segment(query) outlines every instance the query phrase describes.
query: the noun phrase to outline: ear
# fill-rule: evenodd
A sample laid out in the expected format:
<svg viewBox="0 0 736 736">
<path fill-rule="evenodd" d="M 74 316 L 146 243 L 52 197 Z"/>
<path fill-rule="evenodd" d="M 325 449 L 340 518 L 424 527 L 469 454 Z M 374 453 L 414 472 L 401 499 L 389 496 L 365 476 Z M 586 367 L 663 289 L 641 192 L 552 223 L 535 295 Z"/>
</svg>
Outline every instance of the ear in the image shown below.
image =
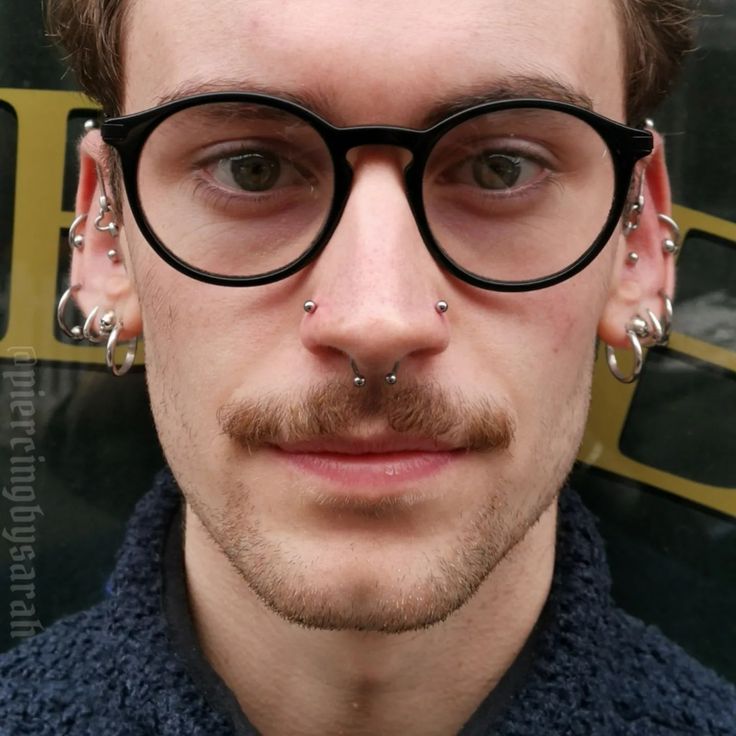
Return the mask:
<svg viewBox="0 0 736 736">
<path fill-rule="evenodd" d="M 674 257 L 663 249 L 664 241 L 673 237 L 670 228 L 658 218 L 659 214 L 671 216 L 671 194 L 665 159 L 663 138 L 656 131 L 654 152 L 639 166 L 639 176 L 643 177 L 642 194 L 644 198 L 644 208 L 638 220 L 638 227 L 627 236 L 623 231 L 619 237 L 615 259 L 614 272 L 608 299 L 598 329 L 599 338 L 614 347 L 627 347 L 626 324 L 635 316 L 639 315 L 652 325 L 647 310 L 651 310 L 660 321 L 664 311 L 662 291 L 672 298 L 675 284 L 675 268 Z M 639 259 L 633 263 L 629 256 L 633 252 Z"/>
<path fill-rule="evenodd" d="M 116 320 L 124 325 L 120 335 L 121 340 L 128 340 L 142 333 L 141 312 L 130 269 L 130 262 L 125 233 L 120 223 L 116 223 L 117 233 L 104 229 L 116 220 L 115 212 L 121 210 L 109 198 L 112 191 L 104 146 L 98 130 L 91 130 L 83 138 L 79 146 L 80 172 L 75 208 L 77 213 L 87 213 L 87 217 L 77 230 L 77 234 L 83 236 L 83 246 L 74 249 L 71 271 L 71 284 L 80 284 L 81 288 L 74 293 L 76 302 L 83 314 L 87 315 L 97 306 L 101 315 L 110 310 L 114 311 Z M 112 211 L 104 213 L 101 199 L 106 195 Z M 98 222 L 99 215 L 105 216 Z"/>
</svg>

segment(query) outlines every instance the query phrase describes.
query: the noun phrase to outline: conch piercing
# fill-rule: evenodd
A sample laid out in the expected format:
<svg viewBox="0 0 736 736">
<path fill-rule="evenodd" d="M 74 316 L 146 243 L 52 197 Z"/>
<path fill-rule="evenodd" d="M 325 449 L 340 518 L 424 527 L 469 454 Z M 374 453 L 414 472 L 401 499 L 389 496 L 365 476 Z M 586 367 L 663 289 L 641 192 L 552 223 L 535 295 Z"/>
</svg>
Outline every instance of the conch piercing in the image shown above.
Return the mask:
<svg viewBox="0 0 736 736">
<path fill-rule="evenodd" d="M 681 231 L 679 226 L 673 218 L 663 213 L 659 213 L 658 218 L 661 222 L 667 225 L 671 231 L 671 235 L 663 241 L 662 245 L 663 251 L 667 254 L 674 256 L 678 254 L 681 246 L 680 245 Z"/>
<path fill-rule="evenodd" d="M 80 341 L 84 338 L 82 326 L 77 325 L 70 328 L 66 325 L 65 318 L 65 312 L 72 295 L 81 289 L 81 284 L 75 284 L 65 291 L 59 301 L 57 308 L 57 322 L 62 332 L 74 341 Z"/>
</svg>

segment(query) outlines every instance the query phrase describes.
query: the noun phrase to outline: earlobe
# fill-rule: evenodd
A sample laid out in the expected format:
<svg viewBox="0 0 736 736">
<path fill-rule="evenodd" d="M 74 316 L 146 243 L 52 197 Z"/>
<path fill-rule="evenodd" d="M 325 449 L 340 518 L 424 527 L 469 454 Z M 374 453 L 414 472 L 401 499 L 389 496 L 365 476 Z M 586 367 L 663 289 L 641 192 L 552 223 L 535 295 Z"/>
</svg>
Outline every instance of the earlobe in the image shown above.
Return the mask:
<svg viewBox="0 0 736 736">
<path fill-rule="evenodd" d="M 631 347 L 633 330 L 643 345 L 662 344 L 666 339 L 667 326 L 671 320 L 671 307 L 675 278 L 673 243 L 677 243 L 679 235 L 671 225 L 671 195 L 661 135 L 655 133 L 655 150 L 641 166 L 641 201 L 634 201 L 641 209 L 629 211 L 633 218 L 628 227 L 624 224 L 618 241 L 613 274 L 608 299 L 599 325 L 598 336 L 612 348 Z M 647 331 L 638 320 L 643 320 L 647 327 Z M 638 198 L 638 188 L 633 197 Z"/>
<path fill-rule="evenodd" d="M 74 299 L 85 316 L 89 317 L 96 309 L 93 327 L 88 327 L 88 332 L 104 335 L 112 330 L 107 325 L 97 323 L 97 317 L 104 315 L 112 316 L 115 325 L 122 321 L 121 340 L 128 340 L 140 334 L 142 326 L 139 306 L 131 274 L 126 265 L 127 250 L 125 233 L 113 216 L 113 207 L 108 195 L 110 189 L 102 142 L 97 131 L 91 128 L 80 143 L 80 174 L 76 200 L 76 215 L 70 237 L 73 253 L 70 283 L 78 287 L 73 292 Z"/>
</svg>

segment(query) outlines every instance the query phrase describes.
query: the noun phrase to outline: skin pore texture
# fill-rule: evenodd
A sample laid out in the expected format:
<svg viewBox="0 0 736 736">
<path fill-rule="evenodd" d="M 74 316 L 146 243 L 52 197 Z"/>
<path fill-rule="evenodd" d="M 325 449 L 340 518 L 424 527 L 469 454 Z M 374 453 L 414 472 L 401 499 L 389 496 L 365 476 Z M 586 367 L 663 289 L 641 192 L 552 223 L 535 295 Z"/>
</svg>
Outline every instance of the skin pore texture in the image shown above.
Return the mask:
<svg viewBox="0 0 736 736">
<path fill-rule="evenodd" d="M 334 236 L 317 261 L 296 275 L 272 285 L 241 289 L 203 285 L 171 269 L 145 244 L 124 202 L 121 241 L 126 263 L 109 264 L 104 240 L 87 229 L 90 245 L 73 265 L 86 287 L 79 296 L 83 309 L 104 300 L 122 316 L 129 336 L 145 331 L 148 385 L 162 446 L 186 498 L 185 561 L 192 610 L 204 653 L 262 734 L 450 734 L 458 731 L 517 656 L 544 605 L 553 572 L 556 499 L 578 449 L 587 413 L 596 335 L 619 347 L 625 346 L 624 323 L 639 310 L 662 311 L 656 291 L 673 286 L 661 253 L 656 211 L 670 207 L 660 150 L 646 170 L 647 194 L 652 201 L 634 244 L 643 257 L 635 272 L 623 265 L 628 245 L 619 232 L 592 265 L 571 280 L 541 291 L 517 294 L 485 292 L 455 280 L 434 263 L 421 239 L 402 191 L 401 171 L 408 155 L 397 148 L 368 147 L 350 152 L 355 177 L 351 197 Z M 320 101 L 321 113 L 337 125 L 386 124 L 416 127 L 435 103 L 515 77 L 542 77 L 588 96 L 599 113 L 622 121 L 624 104 L 622 44 L 615 8 L 607 2 L 474 0 L 417 2 L 311 0 L 289 3 L 272 0 L 135 0 L 125 28 L 125 113 L 140 111 L 192 85 L 285 91 Z M 84 142 L 78 209 L 87 212 L 96 190 L 93 160 L 105 158 L 93 133 Z M 368 379 L 366 393 L 355 399 L 349 355 Z M 398 387 L 386 387 L 382 377 L 400 360 Z M 445 316 L 433 309 L 439 298 L 451 305 Z M 308 298 L 319 304 L 313 315 L 301 309 Z"/>
</svg>

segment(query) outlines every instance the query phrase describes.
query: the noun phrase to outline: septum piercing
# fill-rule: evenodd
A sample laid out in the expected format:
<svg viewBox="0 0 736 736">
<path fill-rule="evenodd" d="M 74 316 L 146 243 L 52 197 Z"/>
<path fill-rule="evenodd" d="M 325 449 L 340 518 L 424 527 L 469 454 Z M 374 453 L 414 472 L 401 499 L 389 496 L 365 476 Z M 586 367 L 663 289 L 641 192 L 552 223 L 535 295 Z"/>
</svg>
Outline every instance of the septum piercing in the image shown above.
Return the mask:
<svg viewBox="0 0 736 736">
<path fill-rule="evenodd" d="M 398 380 L 397 373 L 399 366 L 399 362 L 397 362 L 389 373 L 385 375 L 385 380 L 387 384 L 392 386 L 396 384 Z"/>
<path fill-rule="evenodd" d="M 355 387 L 360 388 L 364 387 L 366 384 L 366 380 L 364 376 L 363 377 L 352 358 L 350 361 L 351 370 L 352 368 L 354 375 L 353 383 Z"/>
<path fill-rule="evenodd" d="M 353 383 L 356 388 L 363 388 L 367 383 L 366 378 L 362 375 L 353 359 L 351 359 L 350 362 L 351 369 L 353 370 L 354 376 Z M 395 385 L 398 381 L 397 373 L 400 363 L 396 362 L 390 372 L 386 374 L 384 381 L 391 386 Z"/>
</svg>

